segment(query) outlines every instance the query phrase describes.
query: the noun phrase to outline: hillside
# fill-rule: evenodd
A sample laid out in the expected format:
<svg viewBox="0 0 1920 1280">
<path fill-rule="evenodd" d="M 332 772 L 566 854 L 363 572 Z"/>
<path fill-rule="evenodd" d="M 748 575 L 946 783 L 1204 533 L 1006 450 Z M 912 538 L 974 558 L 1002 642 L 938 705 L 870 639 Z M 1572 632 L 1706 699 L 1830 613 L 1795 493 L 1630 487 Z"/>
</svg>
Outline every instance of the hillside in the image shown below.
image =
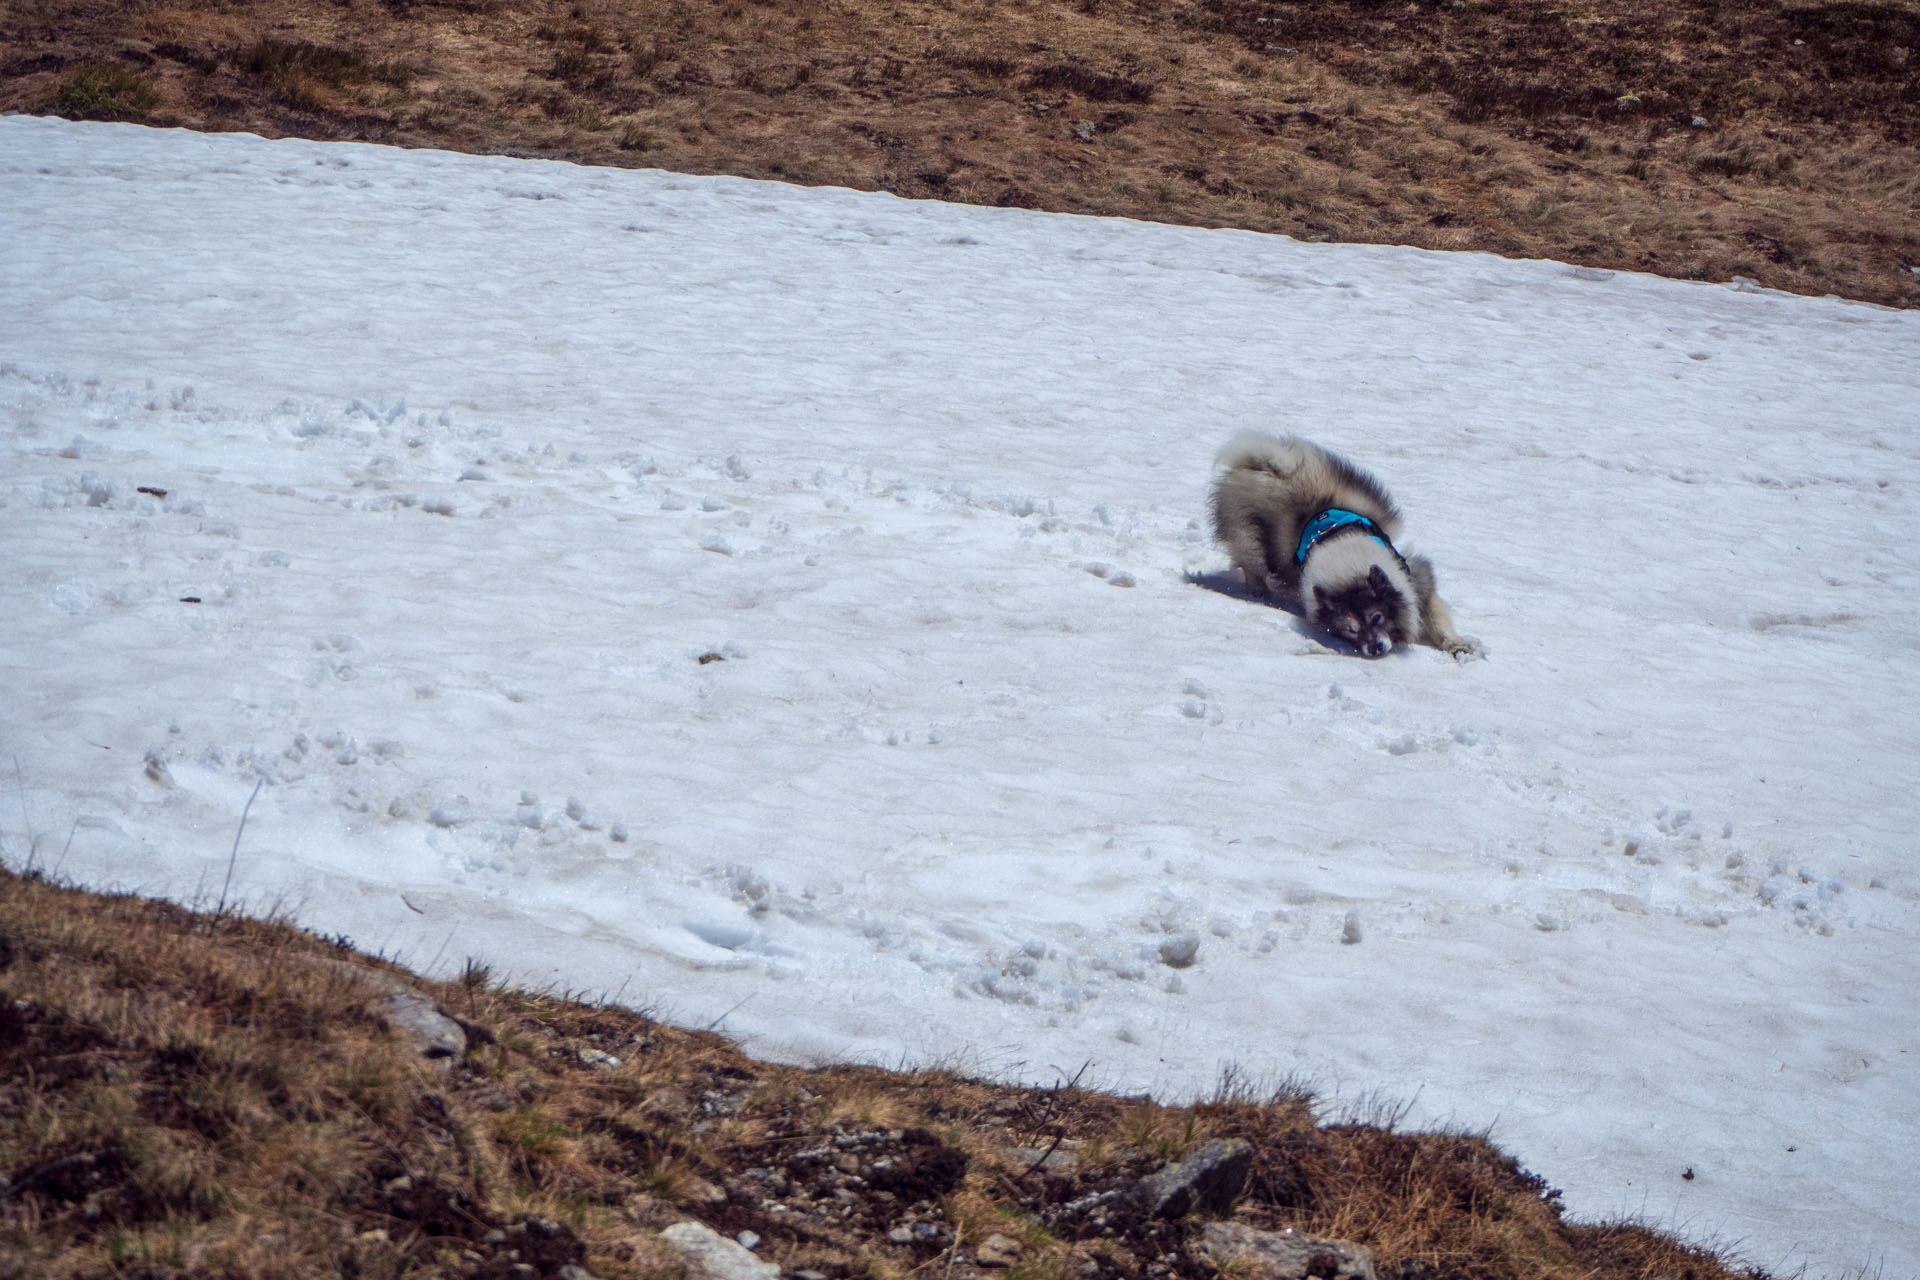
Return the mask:
<svg viewBox="0 0 1920 1280">
<path fill-rule="evenodd" d="M 1188 1108 L 1096 1093 L 1069 1079 L 1043 1090 L 1000 1087 L 937 1070 L 803 1069 L 753 1061 L 717 1034 L 676 1029 L 599 1000 L 507 988 L 472 961 L 456 981 L 432 982 L 291 925 L 94 893 L 0 868 L 0 1275 L 12 1280 L 352 1277 L 603 1280 L 702 1274 L 662 1235 L 691 1220 L 752 1243 L 757 1257 L 803 1279 L 1201 1280 L 1269 1275 L 1255 1264 L 1211 1259 L 1203 1220 L 1366 1240 L 1384 1280 L 1726 1280 L 1752 1276 L 1638 1226 L 1566 1224 L 1554 1192 L 1478 1136 L 1398 1133 L 1390 1123 L 1316 1123 L 1306 1091 L 1224 1079 L 1212 1100 Z M 1150 1199 L 1142 1181 L 1225 1140 L 1253 1154 L 1224 1199 L 1200 1212 Z M 427 1004 L 445 1035 L 410 1031 Z"/>
<path fill-rule="evenodd" d="M 103 5 L 74 0 L 0 2 L 0 110 L 529 156 L 892 191 L 904 196 L 1271 231 L 1312 239 L 1471 249 L 1720 282 L 1742 275 L 1769 287 L 1914 307 L 1920 293 L 1920 6 L 1909 0 L 1784 3 L 1636 0 L 1550 6 L 1537 0 L 1331 0 L 1315 4 L 1228 0 L 986 0 L 953 6 L 941 0 L 628 0 L 348 0 L 320 6 L 283 0 Z"/>
</svg>

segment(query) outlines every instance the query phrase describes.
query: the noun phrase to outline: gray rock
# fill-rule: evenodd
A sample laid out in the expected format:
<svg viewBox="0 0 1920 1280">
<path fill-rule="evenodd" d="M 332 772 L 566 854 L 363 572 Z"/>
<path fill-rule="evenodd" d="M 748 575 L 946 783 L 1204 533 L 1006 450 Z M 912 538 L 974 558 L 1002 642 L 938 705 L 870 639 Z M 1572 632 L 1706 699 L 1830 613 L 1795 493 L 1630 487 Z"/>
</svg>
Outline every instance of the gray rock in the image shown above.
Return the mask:
<svg viewBox="0 0 1920 1280">
<path fill-rule="evenodd" d="M 689 1175 L 681 1185 L 681 1191 L 686 1199 L 699 1203 L 709 1205 L 725 1204 L 729 1197 L 725 1190 L 711 1182 L 696 1175 Z"/>
<path fill-rule="evenodd" d="M 1058 1174 L 1071 1174 L 1080 1164 L 1080 1156 L 1063 1143 L 1052 1147 L 1001 1147 L 999 1153 L 1006 1162 L 1014 1166 L 1021 1176 L 1037 1171 Z"/>
<path fill-rule="evenodd" d="M 386 1003 L 386 1014 L 399 1030 L 418 1043 L 423 1057 L 453 1062 L 464 1056 L 466 1049 L 466 1036 L 459 1024 L 441 1013 L 435 1004 L 423 994 L 411 990 L 389 996 Z"/>
<path fill-rule="evenodd" d="M 383 971 L 368 969 L 328 957 L 294 954 L 293 959 L 314 968 L 325 969 L 345 976 L 364 988 L 384 996 L 383 1012 L 399 1031 L 417 1044 L 424 1058 L 440 1060 L 446 1066 L 465 1056 L 468 1037 L 459 1023 L 443 1014 L 431 999 L 397 976 Z"/>
<path fill-rule="evenodd" d="M 1347 1241 L 1314 1236 L 1293 1231 L 1273 1232 L 1256 1230 L 1235 1222 L 1209 1222 L 1202 1233 L 1202 1250 L 1218 1265 L 1239 1264 L 1248 1280 L 1360 1280 L 1377 1280 L 1371 1252 L 1366 1246 Z"/>
<path fill-rule="evenodd" d="M 1242 1139 L 1212 1142 L 1186 1160 L 1167 1166 L 1141 1183 L 1151 1215 L 1171 1220 L 1195 1211 L 1225 1213 L 1245 1188 L 1254 1155 L 1252 1146 Z"/>
<path fill-rule="evenodd" d="M 1021 1257 L 1022 1248 L 1019 1242 L 1003 1234 L 995 1233 L 988 1236 L 977 1248 L 975 1254 L 976 1265 L 983 1268 L 1006 1268 L 1015 1265 Z"/>
<path fill-rule="evenodd" d="M 674 1225 L 661 1233 L 661 1238 L 678 1251 L 695 1280 L 779 1280 L 778 1265 L 760 1260 L 736 1241 L 722 1236 L 702 1223 L 689 1220 Z"/>
</svg>

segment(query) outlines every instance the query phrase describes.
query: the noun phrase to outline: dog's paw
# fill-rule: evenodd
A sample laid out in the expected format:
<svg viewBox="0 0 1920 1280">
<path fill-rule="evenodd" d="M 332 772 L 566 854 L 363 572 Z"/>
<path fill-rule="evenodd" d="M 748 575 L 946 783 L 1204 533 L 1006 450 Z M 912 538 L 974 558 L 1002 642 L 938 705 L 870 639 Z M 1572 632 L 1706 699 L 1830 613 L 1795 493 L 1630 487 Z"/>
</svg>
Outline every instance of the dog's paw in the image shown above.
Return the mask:
<svg viewBox="0 0 1920 1280">
<path fill-rule="evenodd" d="M 1486 650 L 1477 641 L 1457 636 L 1450 636 L 1441 641 L 1439 648 L 1458 662 L 1464 663 L 1473 660 L 1484 660 L 1487 656 Z"/>
</svg>

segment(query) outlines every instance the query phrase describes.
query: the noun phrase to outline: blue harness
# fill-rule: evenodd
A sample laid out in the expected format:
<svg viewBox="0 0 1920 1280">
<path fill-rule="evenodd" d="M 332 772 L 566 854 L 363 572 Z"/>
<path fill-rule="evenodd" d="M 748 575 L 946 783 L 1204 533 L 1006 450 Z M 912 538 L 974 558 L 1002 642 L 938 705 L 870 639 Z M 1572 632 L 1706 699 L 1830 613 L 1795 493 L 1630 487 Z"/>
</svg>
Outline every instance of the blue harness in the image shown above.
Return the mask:
<svg viewBox="0 0 1920 1280">
<path fill-rule="evenodd" d="M 1336 508 L 1329 508 L 1318 513 L 1308 522 L 1302 533 L 1296 553 L 1296 566 L 1302 566 L 1311 550 L 1319 543 L 1331 535 L 1349 528 L 1358 528 L 1381 543 L 1399 560 L 1399 554 L 1390 541 L 1373 520 L 1358 513 Z"/>
</svg>

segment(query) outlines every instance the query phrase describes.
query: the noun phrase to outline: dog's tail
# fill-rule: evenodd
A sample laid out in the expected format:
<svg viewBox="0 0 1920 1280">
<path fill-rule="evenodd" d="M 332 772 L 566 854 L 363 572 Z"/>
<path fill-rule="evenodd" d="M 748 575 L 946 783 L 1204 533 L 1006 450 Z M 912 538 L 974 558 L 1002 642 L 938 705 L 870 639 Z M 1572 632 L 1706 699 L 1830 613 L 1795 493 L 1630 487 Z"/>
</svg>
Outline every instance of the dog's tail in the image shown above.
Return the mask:
<svg viewBox="0 0 1920 1280">
<path fill-rule="evenodd" d="M 1284 478 L 1293 476 L 1320 454 L 1319 449 L 1309 442 L 1295 436 L 1278 437 L 1246 429 L 1233 436 L 1216 456 L 1215 465 L 1218 470 L 1230 471 L 1238 469 L 1265 470 Z"/>
</svg>

